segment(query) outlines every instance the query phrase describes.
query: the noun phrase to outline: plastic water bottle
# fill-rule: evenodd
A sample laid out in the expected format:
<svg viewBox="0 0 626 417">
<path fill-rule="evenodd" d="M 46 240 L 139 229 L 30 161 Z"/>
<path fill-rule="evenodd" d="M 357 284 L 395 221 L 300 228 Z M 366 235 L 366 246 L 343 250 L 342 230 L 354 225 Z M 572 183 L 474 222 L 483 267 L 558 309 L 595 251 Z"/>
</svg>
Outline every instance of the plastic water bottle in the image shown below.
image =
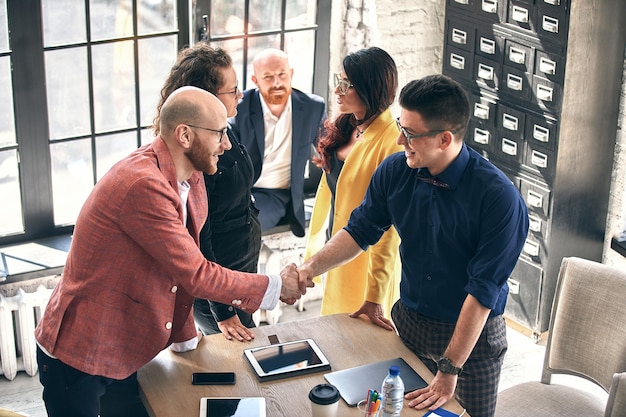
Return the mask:
<svg viewBox="0 0 626 417">
<path fill-rule="evenodd" d="M 382 417 L 399 417 L 403 407 L 404 393 L 404 384 L 400 376 L 400 370 L 398 366 L 394 365 L 389 368 L 389 373 L 383 381 L 381 391 L 383 397 L 382 410 Z"/>
</svg>

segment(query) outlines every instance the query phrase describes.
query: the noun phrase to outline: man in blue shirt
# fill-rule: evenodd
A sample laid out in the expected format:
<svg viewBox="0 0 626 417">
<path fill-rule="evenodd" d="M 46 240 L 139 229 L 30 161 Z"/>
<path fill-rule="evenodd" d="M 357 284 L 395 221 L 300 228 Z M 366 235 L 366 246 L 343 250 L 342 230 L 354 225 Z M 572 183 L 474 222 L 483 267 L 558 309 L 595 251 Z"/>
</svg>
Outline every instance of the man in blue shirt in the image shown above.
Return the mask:
<svg viewBox="0 0 626 417">
<path fill-rule="evenodd" d="M 518 190 L 502 172 L 463 142 L 470 111 L 468 96 L 457 82 L 441 74 L 409 82 L 400 92 L 401 115 L 397 122 L 401 132 L 397 141 L 406 151 L 392 155 L 381 164 L 373 176 L 364 200 L 353 212 L 347 226 L 333 237 L 322 249 L 299 268 L 301 280 L 307 280 L 347 261 L 377 242 L 385 230 L 393 224 L 401 238 L 402 277 L 400 287 L 400 300 L 393 306 L 392 319 L 403 341 L 436 375 L 429 387 L 406 394 L 409 407 L 437 409 L 454 395 L 473 417 L 493 417 L 502 362 L 507 347 L 505 322 L 502 316 L 508 292 L 507 281 L 522 249 L 528 230 L 528 219 L 526 206 Z M 384 317 L 375 317 L 372 321 L 382 327 L 393 329 L 392 323 Z"/>
</svg>

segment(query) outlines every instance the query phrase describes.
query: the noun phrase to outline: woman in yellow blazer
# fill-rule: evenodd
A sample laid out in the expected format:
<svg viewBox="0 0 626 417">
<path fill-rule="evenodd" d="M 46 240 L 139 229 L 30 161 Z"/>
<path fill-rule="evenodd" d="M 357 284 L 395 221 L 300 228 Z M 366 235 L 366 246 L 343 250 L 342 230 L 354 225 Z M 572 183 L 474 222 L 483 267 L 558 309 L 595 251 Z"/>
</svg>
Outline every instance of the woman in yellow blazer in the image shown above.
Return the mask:
<svg viewBox="0 0 626 417">
<path fill-rule="evenodd" d="M 326 135 L 319 140 L 318 146 L 319 158 L 314 160 L 324 171 L 317 192 L 310 224 L 305 258 L 309 257 L 320 249 L 328 239 L 347 224 L 351 212 L 361 203 L 372 175 L 380 163 L 389 155 L 404 150 L 395 143 L 400 132 L 389 108 L 395 98 L 398 82 L 395 62 L 383 49 L 372 47 L 347 55 L 343 60 L 343 72 L 335 75 L 335 91 L 339 113 L 335 121 L 326 121 Z M 365 313 L 373 323 L 392 330 L 391 322 L 386 318 L 399 293 L 400 267 L 398 251 L 399 239 L 397 232 L 392 227 L 383 236 L 379 242 L 350 262 L 327 273 L 323 284 L 324 290 L 320 314 L 351 313 L 354 317 Z"/>
</svg>

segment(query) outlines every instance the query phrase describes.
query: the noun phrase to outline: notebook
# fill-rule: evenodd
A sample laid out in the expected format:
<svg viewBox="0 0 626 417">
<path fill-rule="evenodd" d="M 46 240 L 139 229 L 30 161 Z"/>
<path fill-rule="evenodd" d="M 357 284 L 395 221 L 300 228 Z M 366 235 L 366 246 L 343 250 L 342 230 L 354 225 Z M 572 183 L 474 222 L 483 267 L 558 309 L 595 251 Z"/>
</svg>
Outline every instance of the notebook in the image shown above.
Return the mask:
<svg viewBox="0 0 626 417">
<path fill-rule="evenodd" d="M 405 389 L 405 393 L 424 387 L 428 385 L 401 357 L 388 360 L 382 361 L 346 369 L 324 374 L 325 379 L 330 383 L 338 388 L 341 396 L 349 406 L 356 406 L 357 403 L 365 398 L 369 389 L 381 390 L 382 382 L 387 375 L 390 366 L 397 365 L 400 369 L 400 375 L 404 383 Z"/>
</svg>

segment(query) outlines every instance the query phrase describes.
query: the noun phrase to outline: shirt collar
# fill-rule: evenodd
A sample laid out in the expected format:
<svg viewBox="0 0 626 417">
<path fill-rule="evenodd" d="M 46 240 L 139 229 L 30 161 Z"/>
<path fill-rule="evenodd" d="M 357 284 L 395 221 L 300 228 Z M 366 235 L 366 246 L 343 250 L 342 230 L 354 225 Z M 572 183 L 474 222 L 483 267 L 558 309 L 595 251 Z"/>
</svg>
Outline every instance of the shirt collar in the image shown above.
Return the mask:
<svg viewBox="0 0 626 417">
<path fill-rule="evenodd" d="M 469 161 L 469 152 L 465 143 L 463 143 L 462 148 L 459 154 L 447 168 L 441 173 L 434 178 L 436 178 L 445 183 L 452 189 L 456 189 L 462 175 L 466 168 Z M 418 168 L 418 174 L 423 175 L 428 177 L 432 177 L 427 168 Z"/>
</svg>

